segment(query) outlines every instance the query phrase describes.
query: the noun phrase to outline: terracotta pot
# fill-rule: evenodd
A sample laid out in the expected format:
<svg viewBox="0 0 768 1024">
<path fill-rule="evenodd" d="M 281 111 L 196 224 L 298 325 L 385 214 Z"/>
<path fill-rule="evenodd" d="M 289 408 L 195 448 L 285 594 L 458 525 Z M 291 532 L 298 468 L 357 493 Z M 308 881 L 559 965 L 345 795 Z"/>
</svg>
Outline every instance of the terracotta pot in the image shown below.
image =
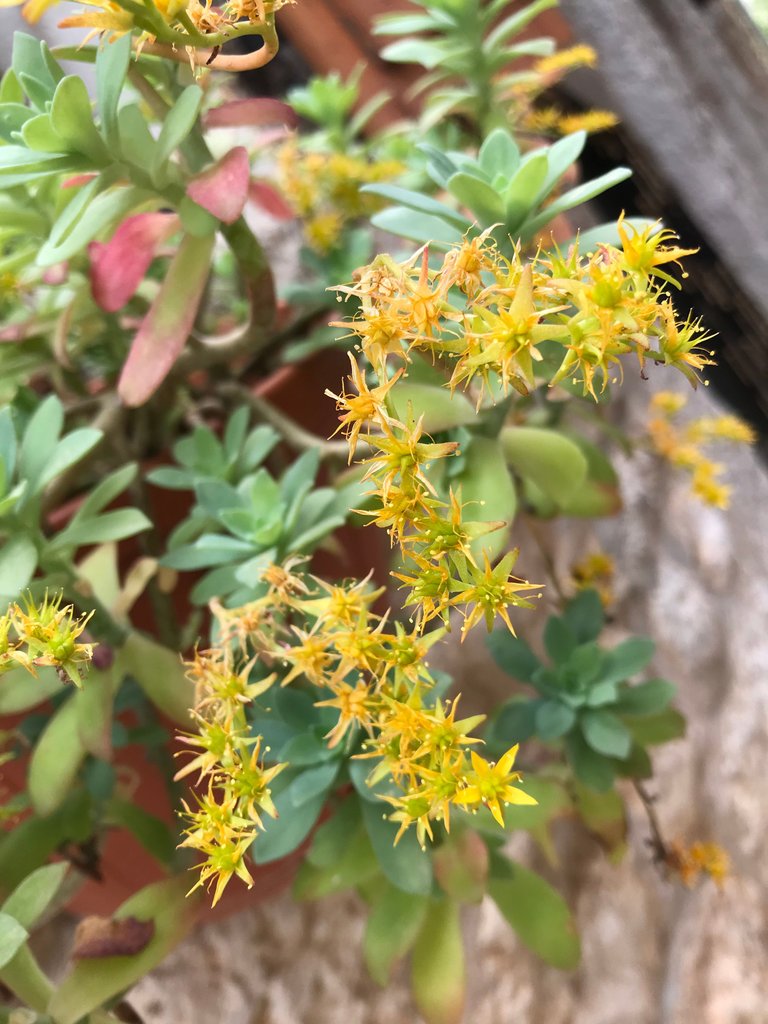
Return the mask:
<svg viewBox="0 0 768 1024">
<path fill-rule="evenodd" d="M 281 369 L 257 386 L 255 391 L 303 427 L 324 438 L 330 435 L 337 425 L 333 401 L 322 396 L 326 386 L 336 390 L 349 365 L 342 352 L 329 350 L 301 363 Z M 101 880 L 87 879 L 70 901 L 69 908 L 80 914 L 111 915 L 120 904 L 139 889 L 166 876 L 164 869 L 125 828 L 110 828 L 99 851 Z M 366 576 L 372 569 L 377 582 L 384 583 L 388 579 L 389 545 L 383 530 L 345 528 L 337 533 L 338 552 L 318 552 L 312 563 L 314 571 L 331 577 Z M 132 803 L 166 823 L 175 825 L 176 809 L 172 804 L 165 777 L 159 766 L 147 759 L 144 747 L 128 746 L 116 750 L 114 762 L 119 777 L 128 783 Z M 214 911 L 205 903 L 200 915 L 207 920 L 228 915 L 270 898 L 287 889 L 299 868 L 307 844 L 284 859 L 265 866 L 251 866 L 254 886 L 249 890 L 236 880 L 229 885 Z M 186 515 L 192 505 L 192 496 L 149 486 L 150 511 L 159 537 L 165 540 Z M 176 613 L 183 622 L 191 610 L 189 594 L 200 574 L 180 573 L 172 596 Z M 24 789 L 27 766 L 23 758 L 2 768 L 2 783 L 7 795 Z M 133 608 L 130 619 L 135 627 L 154 635 L 156 626 L 152 604 L 144 595 Z M 126 570 L 142 553 L 138 540 L 131 537 L 120 545 L 120 570 Z M 52 526 L 62 525 L 74 513 L 79 503 L 77 499 L 58 510 L 51 518 Z M 173 736 L 174 727 L 169 723 L 169 752 L 174 753 L 183 747 Z M 20 719 L 0 718 L 0 728 L 13 728 Z M 190 888 L 196 877 L 190 871 Z M 168 461 L 159 457 L 156 464 Z"/>
</svg>

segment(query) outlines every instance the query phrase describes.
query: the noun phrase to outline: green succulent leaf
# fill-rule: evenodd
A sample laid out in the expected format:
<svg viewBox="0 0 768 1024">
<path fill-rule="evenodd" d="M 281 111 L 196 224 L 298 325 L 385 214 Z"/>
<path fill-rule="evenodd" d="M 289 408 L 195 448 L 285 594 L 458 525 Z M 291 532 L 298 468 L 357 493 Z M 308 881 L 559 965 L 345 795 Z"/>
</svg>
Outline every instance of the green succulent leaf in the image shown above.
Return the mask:
<svg viewBox="0 0 768 1024">
<path fill-rule="evenodd" d="M 1 914 L 13 917 L 24 929 L 31 929 L 43 915 L 58 894 L 69 866 L 65 862 L 43 866 L 31 872 L 14 890 L 0 908 Z"/>
<path fill-rule="evenodd" d="M 42 817 L 49 815 L 61 806 L 69 793 L 87 754 L 77 728 L 78 710 L 77 703 L 71 695 L 51 717 L 36 744 L 30 758 L 27 785 L 32 804 L 36 812 Z"/>
<path fill-rule="evenodd" d="M 37 677 L 33 679 L 25 668 L 18 667 L 0 675 L 0 715 L 13 715 L 28 711 L 45 702 L 61 691 L 62 684 L 53 667 L 44 667 L 37 670 Z"/>
<path fill-rule="evenodd" d="M 249 849 L 249 854 L 256 864 L 266 864 L 284 857 L 298 848 L 306 840 L 320 815 L 339 767 L 335 764 L 329 767 L 334 770 L 323 773 L 320 781 L 331 779 L 326 789 L 318 789 L 318 777 L 312 778 L 311 773 L 302 773 L 297 778 L 310 774 L 310 779 L 305 789 L 303 780 L 294 791 L 292 782 L 274 796 L 274 803 L 278 813 L 277 819 L 268 821 L 264 832 L 259 835 Z"/>
<path fill-rule="evenodd" d="M 373 225 L 382 230 L 419 243 L 429 242 L 432 248 L 445 251 L 452 245 L 461 243 L 463 234 L 472 225 L 468 219 L 460 229 L 435 216 L 422 213 L 402 207 L 390 207 L 375 214 L 370 220 Z"/>
<path fill-rule="evenodd" d="M 617 716 L 607 710 L 586 710 L 579 716 L 579 724 L 585 739 L 591 748 L 598 753 L 611 757 L 622 759 L 628 755 L 632 744 L 632 738 L 630 732 Z"/>
<path fill-rule="evenodd" d="M 536 734 L 544 741 L 551 741 L 564 735 L 572 728 L 576 721 L 576 713 L 569 705 L 555 700 L 548 700 L 541 703 L 536 710 L 535 719 Z"/>
<path fill-rule="evenodd" d="M 387 805 L 380 801 L 362 800 L 361 805 L 364 823 L 374 851 L 382 872 L 391 883 L 405 892 L 416 895 L 428 895 L 432 887 L 432 864 L 429 855 L 419 846 L 414 829 L 409 829 L 395 845 L 398 828 L 396 824 L 387 819 Z"/>
<path fill-rule="evenodd" d="M 64 979 L 52 998 L 49 1011 L 57 1024 L 76 1024 L 94 1010 L 106 1004 L 115 996 L 131 987 L 162 961 L 191 928 L 199 909 L 199 900 L 186 896 L 190 881 L 185 877 L 175 877 L 146 887 L 120 906 L 113 917 L 117 921 L 132 917 L 140 921 L 152 921 L 155 930 L 146 947 L 135 955 L 80 960 Z"/>
<path fill-rule="evenodd" d="M 681 713 L 669 707 L 665 710 L 651 715 L 629 717 L 625 724 L 634 740 L 641 745 L 657 745 L 672 741 L 685 736 L 686 726 L 685 719 Z"/>
<path fill-rule="evenodd" d="M 504 454 L 497 440 L 475 435 L 468 450 L 466 463 L 461 472 L 451 480 L 451 486 L 464 507 L 463 515 L 466 520 L 487 523 L 503 523 L 504 527 L 477 537 L 470 544 L 473 555 L 480 560 L 485 550 L 492 561 L 506 549 L 510 526 L 516 514 L 517 500 L 515 486 L 505 461 Z"/>
<path fill-rule="evenodd" d="M 604 609 L 598 593 L 594 589 L 582 590 L 575 598 L 568 602 L 562 617 L 580 644 L 596 640 L 603 628 L 605 621 Z"/>
<path fill-rule="evenodd" d="M 65 143 L 68 151 L 85 156 L 95 167 L 105 166 L 111 162 L 111 156 L 93 121 L 91 102 L 85 83 L 80 77 L 72 75 L 60 79 L 54 94 L 50 114 L 52 128 Z"/>
<path fill-rule="evenodd" d="M 5 541 L 0 551 L 0 600 L 7 603 L 19 596 L 29 584 L 36 570 L 38 561 L 38 553 L 34 542 L 27 536 L 22 533 Z"/>
<path fill-rule="evenodd" d="M 599 792 L 606 792 L 612 788 L 615 777 L 615 772 L 610 760 L 593 750 L 578 731 L 574 730 L 567 736 L 565 741 L 567 755 L 577 778 L 587 786 Z"/>
<path fill-rule="evenodd" d="M 458 906 L 448 898 L 439 901 L 433 900 L 429 904 L 412 952 L 411 967 L 411 979 L 415 1002 L 426 1024 L 460 1024 L 463 1014 L 465 991 L 465 961 Z"/>
<path fill-rule="evenodd" d="M 488 892 L 503 915 L 526 946 L 548 963 L 563 970 L 572 970 L 578 965 L 580 958 L 580 944 L 574 921 L 565 900 L 541 876 L 496 854 L 492 859 L 492 876 Z"/>
<path fill-rule="evenodd" d="M 653 657 L 655 650 L 655 644 L 650 638 L 642 637 L 631 637 L 608 652 L 608 662 L 606 670 L 602 674 L 602 681 L 610 681 L 619 682 L 630 679 L 647 666 Z"/>
<path fill-rule="evenodd" d="M 407 893 L 388 883 L 382 889 L 374 903 L 366 925 L 363 943 L 363 952 L 367 968 L 375 982 L 383 987 L 389 983 L 394 965 L 411 950 L 424 923 L 429 904 L 428 897 Z"/>
<path fill-rule="evenodd" d="M 544 643 L 547 654 L 555 664 L 563 664 L 569 661 L 577 646 L 577 638 L 566 619 L 553 616 L 547 620 L 544 632 Z"/>
<path fill-rule="evenodd" d="M 507 629 L 496 629 L 488 636 L 486 641 L 488 649 L 497 665 L 513 678 L 521 682 L 530 682 L 535 672 L 541 667 L 541 663 L 526 642 L 519 638 L 511 635 Z"/>
<path fill-rule="evenodd" d="M 98 48 L 96 59 L 96 93 L 102 128 L 107 145 L 113 150 L 119 145 L 118 114 L 119 102 L 128 71 L 131 54 L 131 37 L 129 32 L 117 38 L 112 38 L 108 45 L 103 45 Z"/>
<path fill-rule="evenodd" d="M 654 679 L 629 687 L 625 686 L 621 688 L 614 709 L 619 715 L 651 715 L 663 711 L 675 696 L 677 688 L 671 683 L 662 679 Z"/>
<path fill-rule="evenodd" d="M 0 911 L 0 970 L 11 961 L 26 942 L 29 937 L 27 930 L 13 916 Z"/>
<path fill-rule="evenodd" d="M 536 427 L 511 427 L 503 429 L 500 439 L 506 460 L 521 477 L 530 479 L 543 493 L 558 504 L 567 501 L 583 483 L 587 474 L 587 462 L 579 448 L 571 440 L 555 431 Z"/>
</svg>

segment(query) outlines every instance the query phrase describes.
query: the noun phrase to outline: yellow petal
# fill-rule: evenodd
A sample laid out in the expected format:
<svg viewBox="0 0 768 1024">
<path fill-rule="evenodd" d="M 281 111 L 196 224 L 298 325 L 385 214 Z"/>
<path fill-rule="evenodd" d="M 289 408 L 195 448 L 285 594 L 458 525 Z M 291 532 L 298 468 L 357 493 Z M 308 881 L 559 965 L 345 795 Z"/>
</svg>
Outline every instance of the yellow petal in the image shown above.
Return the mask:
<svg viewBox="0 0 768 1024">
<path fill-rule="evenodd" d="M 519 743 L 512 747 L 501 757 L 497 763 L 497 767 L 499 772 L 505 775 L 509 773 L 515 762 L 515 761 L 519 747 Z"/>
<path fill-rule="evenodd" d="M 506 787 L 502 793 L 502 797 L 506 803 L 520 805 L 537 805 L 538 801 L 525 791 L 512 787 Z"/>
</svg>

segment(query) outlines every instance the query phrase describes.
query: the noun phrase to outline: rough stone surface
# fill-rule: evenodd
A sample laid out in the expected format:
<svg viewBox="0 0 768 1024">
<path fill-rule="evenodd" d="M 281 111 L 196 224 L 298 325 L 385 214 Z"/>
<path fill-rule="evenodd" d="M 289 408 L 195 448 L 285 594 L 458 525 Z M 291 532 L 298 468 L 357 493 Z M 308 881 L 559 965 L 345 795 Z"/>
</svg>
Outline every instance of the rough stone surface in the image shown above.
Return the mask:
<svg viewBox="0 0 768 1024">
<path fill-rule="evenodd" d="M 660 750 L 655 759 L 659 818 L 670 837 L 715 839 L 729 848 L 735 872 L 722 893 L 709 883 L 689 891 L 661 879 L 648 858 L 646 821 L 641 807 L 629 794 L 630 848 L 621 866 L 612 866 L 595 844 L 569 827 L 560 829 L 561 887 L 574 907 L 583 941 L 583 965 L 571 975 L 544 966 L 523 949 L 489 901 L 468 919 L 470 992 L 466 1024 L 734 1024 L 768 1024 L 768 862 L 763 854 L 768 817 L 764 780 L 768 774 L 768 585 L 768 543 L 764 511 L 768 504 L 768 475 L 749 450 L 730 448 L 724 455 L 735 492 L 729 512 L 706 509 L 689 496 L 687 480 L 643 454 L 620 462 L 625 509 L 621 517 L 598 526 L 601 544 L 615 555 L 619 572 L 617 619 L 620 627 L 652 633 L 659 647 L 653 670 L 679 683 L 679 704 L 689 718 L 689 737 Z M 337 897 L 316 905 L 295 905 L 287 896 L 224 922 L 202 928 L 131 994 L 131 1002 L 149 1024 L 225 1022 L 241 1024 L 393 1024 L 419 1019 L 409 999 L 404 968 L 384 993 L 368 980 L 361 962 L 362 908 L 354 897 Z M 487 663 L 481 642 L 449 654 L 466 697 L 483 704 L 503 683 Z M 628 383 L 620 416 L 631 432 L 641 428 L 648 389 L 670 380 L 658 370 L 650 386 Z M 563 566 L 589 542 L 590 526 L 557 527 L 557 563 Z M 711 411 L 711 397 L 701 390 L 690 399 L 691 414 Z M 524 837 L 514 838 L 515 852 L 540 868 Z"/>
</svg>

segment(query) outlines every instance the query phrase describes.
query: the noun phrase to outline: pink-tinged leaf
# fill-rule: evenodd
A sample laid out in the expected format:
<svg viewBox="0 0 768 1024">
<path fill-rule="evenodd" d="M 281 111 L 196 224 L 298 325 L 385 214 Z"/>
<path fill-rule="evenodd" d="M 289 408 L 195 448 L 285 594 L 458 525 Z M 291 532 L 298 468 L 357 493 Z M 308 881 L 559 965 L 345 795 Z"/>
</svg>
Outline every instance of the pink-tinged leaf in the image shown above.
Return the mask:
<svg viewBox="0 0 768 1024">
<path fill-rule="evenodd" d="M 191 331 L 208 277 L 215 234 L 202 237 L 185 235 L 169 266 L 165 279 L 133 342 L 118 385 L 118 393 L 122 401 L 129 407 L 138 407 L 150 398 L 168 374 L 182 350 Z"/>
<path fill-rule="evenodd" d="M 227 224 L 233 224 L 242 213 L 248 194 L 248 187 L 250 179 L 250 163 L 247 151 L 244 147 L 239 146 L 232 149 L 213 166 L 207 169 L 191 181 L 187 187 L 187 195 L 196 203 L 219 220 Z"/>
<path fill-rule="evenodd" d="M 215 128 L 248 126 L 285 125 L 295 128 L 298 124 L 298 118 L 292 107 L 281 101 L 269 98 L 245 98 L 227 102 L 208 111 L 203 118 L 204 128 Z"/>
<path fill-rule="evenodd" d="M 96 177 L 96 173 L 85 173 L 73 176 L 65 180 L 61 184 L 61 188 L 70 188 L 79 187 L 88 183 Z"/>
<path fill-rule="evenodd" d="M 267 182 L 261 181 L 251 181 L 249 188 L 249 198 L 264 211 L 274 217 L 281 220 L 288 220 L 293 219 L 297 216 L 295 212 L 276 188 Z"/>
<path fill-rule="evenodd" d="M 134 294 L 142 281 L 161 243 L 178 229 L 179 219 L 175 214 L 159 212 L 148 212 L 129 217 L 120 224 L 108 243 L 92 242 L 88 248 L 91 264 L 91 289 L 94 300 L 106 312 L 115 312 L 123 307 Z"/>
<path fill-rule="evenodd" d="M 69 273 L 69 267 L 68 262 L 64 261 L 53 265 L 45 270 L 42 276 L 43 283 L 50 286 L 61 285 L 67 280 Z"/>
</svg>

